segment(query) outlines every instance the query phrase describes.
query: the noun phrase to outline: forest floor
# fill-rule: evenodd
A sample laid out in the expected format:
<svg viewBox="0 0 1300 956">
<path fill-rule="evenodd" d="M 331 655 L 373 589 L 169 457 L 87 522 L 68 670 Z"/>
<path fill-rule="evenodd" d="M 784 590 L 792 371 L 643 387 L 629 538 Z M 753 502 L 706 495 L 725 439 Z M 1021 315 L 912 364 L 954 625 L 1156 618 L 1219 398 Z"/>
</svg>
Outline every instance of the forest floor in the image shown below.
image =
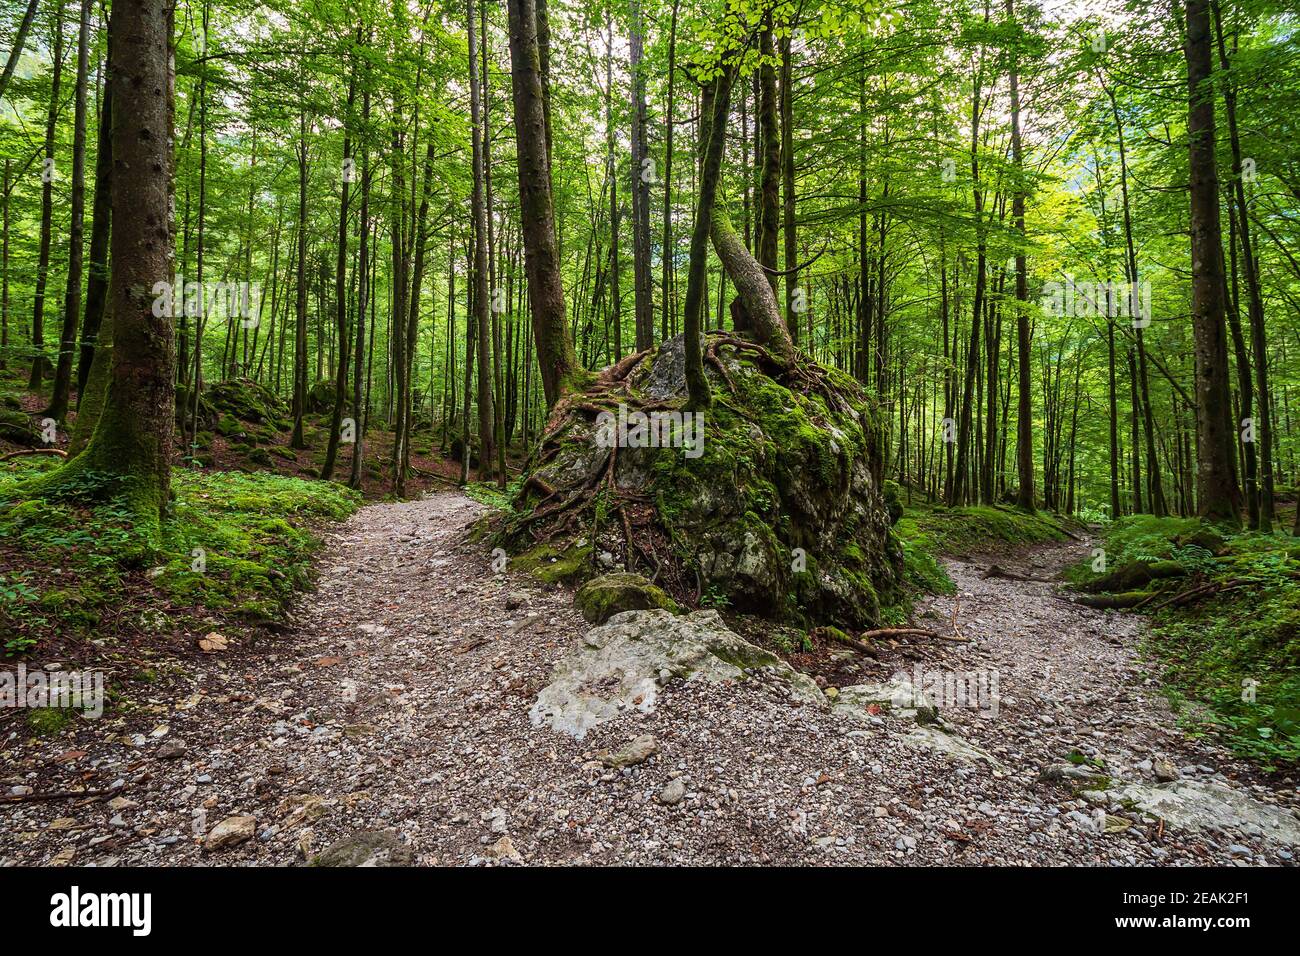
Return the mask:
<svg viewBox="0 0 1300 956">
<path fill-rule="evenodd" d="M 889 710 L 860 721 L 768 694 L 760 682 L 671 681 L 650 714 L 632 710 L 576 740 L 530 722 L 529 709 L 564 650 L 589 630 L 566 592 L 493 567 L 491 553 L 464 533 L 484 507 L 454 491 L 405 502 L 371 504 L 327 532 L 316 591 L 301 598 L 285 635 L 204 655 L 150 695 L 51 740 L 4 741 L 0 818 L 0 863 L 299 865 L 338 841 L 353 839 L 415 863 L 640 864 L 1289 864 L 1293 850 L 1248 821 L 1226 829 L 1186 829 L 1166 825 L 1058 774 L 1061 768 L 1103 766 L 1112 786 L 1153 783 L 1158 772 L 1217 787 L 1296 823 L 1295 781 L 1264 778 L 1209 741 L 1187 737 L 1137 654 L 1140 618 L 1074 605 L 1051 581 L 985 576 L 991 558 L 968 554 L 945 562 L 958 591 L 920 604 L 920 621 L 968 642 L 932 641 L 896 647 L 893 660 L 863 661 L 863 681 L 918 667 L 998 672 L 998 713 L 942 711 L 948 727 L 993 758 L 966 762 L 908 744 L 916 723 Z M 1024 578 L 1053 579 L 1088 543 L 1042 544 L 994 560 Z M 621 770 L 607 769 L 598 755 L 653 734 L 658 754 Z M 36 799 L 82 788 L 93 794 Z"/>
</svg>

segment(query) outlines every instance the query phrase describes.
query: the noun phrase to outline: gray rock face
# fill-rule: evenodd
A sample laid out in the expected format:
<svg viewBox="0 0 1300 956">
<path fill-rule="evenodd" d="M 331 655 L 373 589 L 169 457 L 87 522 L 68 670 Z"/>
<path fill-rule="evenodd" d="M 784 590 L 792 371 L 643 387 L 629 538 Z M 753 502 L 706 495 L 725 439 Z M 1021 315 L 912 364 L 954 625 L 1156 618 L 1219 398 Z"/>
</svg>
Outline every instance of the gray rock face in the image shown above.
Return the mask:
<svg viewBox="0 0 1300 956">
<path fill-rule="evenodd" d="M 590 728 L 631 710 L 653 712 L 662 684 L 673 678 L 742 681 L 750 677 L 745 671 L 762 668 L 789 687 L 792 697 L 807 704 L 825 707 L 825 698 L 812 680 L 792 669 L 774 655 L 745 641 L 726 627 L 715 610 L 699 611 L 683 617 L 661 610 L 622 612 L 589 632 L 557 665 L 550 684 L 541 691 L 529 714 L 534 725 L 548 724 L 554 729 L 581 739 Z"/>
<path fill-rule="evenodd" d="M 1293 845 L 1300 844 L 1300 821 L 1288 811 L 1261 802 L 1238 788 L 1216 780 L 1181 779 L 1170 783 L 1154 785 L 1133 783 L 1107 791 L 1118 802 L 1131 801 L 1136 808 L 1162 819 L 1171 826 L 1192 830 L 1219 830 L 1258 827 L 1263 835 L 1278 842 Z"/>
<path fill-rule="evenodd" d="M 410 846 L 402 843 L 396 834 L 386 831 L 361 831 L 335 842 L 312 861 L 312 866 L 329 867 L 398 867 L 409 866 L 413 860 Z"/>
<path fill-rule="evenodd" d="M 833 705 L 834 712 L 853 718 L 865 717 L 870 706 L 875 705 L 898 716 L 915 718 L 923 722 L 935 719 L 938 711 L 921 690 L 904 677 L 896 676 L 887 683 L 852 685 L 840 688 Z"/>
<path fill-rule="evenodd" d="M 904 743 L 914 748 L 932 750 L 943 754 L 959 762 L 968 763 L 984 762 L 995 768 L 1000 768 L 1000 764 L 990 754 L 960 737 L 931 726 L 916 726 L 904 738 Z"/>
</svg>

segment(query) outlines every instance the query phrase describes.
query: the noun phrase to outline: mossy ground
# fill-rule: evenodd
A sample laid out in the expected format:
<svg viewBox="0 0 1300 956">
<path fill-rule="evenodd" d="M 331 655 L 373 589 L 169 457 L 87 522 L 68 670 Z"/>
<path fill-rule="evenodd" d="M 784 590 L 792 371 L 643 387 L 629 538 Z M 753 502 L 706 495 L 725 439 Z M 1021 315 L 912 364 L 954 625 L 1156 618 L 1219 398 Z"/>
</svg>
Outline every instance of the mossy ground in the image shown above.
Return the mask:
<svg viewBox="0 0 1300 956">
<path fill-rule="evenodd" d="M 173 626 L 188 619 L 210 621 L 225 616 L 244 622 L 276 621 L 291 594 L 307 585 L 310 560 L 320 543 L 313 530 L 324 522 L 346 518 L 360 503 L 359 495 L 339 485 L 268 474 L 175 471 L 173 479 L 174 502 L 158 543 L 143 540 L 126 503 L 117 499 L 95 504 L 72 488 L 58 498 L 15 499 L 5 493 L 20 486 L 23 478 L 57 467 L 57 458 L 17 458 L 0 466 L 0 637 L 5 655 L 27 654 L 54 641 L 101 639 L 120 627 L 141 628 L 141 622 L 168 620 Z"/>
<path fill-rule="evenodd" d="M 903 547 L 905 583 L 911 588 L 920 592 L 952 594 L 956 587 L 939 561 L 938 556 L 982 551 L 995 552 L 1013 547 L 1063 540 L 1068 536 L 1068 519 L 1045 513 L 1030 514 L 1004 506 L 974 506 L 947 508 L 918 501 L 907 507 L 893 529 Z"/>
<path fill-rule="evenodd" d="M 1115 521 L 1104 536 L 1105 569 L 1089 558 L 1071 570 L 1070 579 L 1082 586 L 1131 563 L 1175 562 L 1182 566 L 1182 576 L 1155 580 L 1142 590 L 1153 598 L 1142 609 L 1150 614 L 1150 627 L 1143 649 L 1194 732 L 1217 732 L 1237 752 L 1268 767 L 1291 767 L 1300 761 L 1300 541 L 1283 533 L 1230 532 L 1207 528 L 1195 519 L 1136 516 Z M 1200 587 L 1203 597 L 1164 607 L 1160 605 Z"/>
</svg>

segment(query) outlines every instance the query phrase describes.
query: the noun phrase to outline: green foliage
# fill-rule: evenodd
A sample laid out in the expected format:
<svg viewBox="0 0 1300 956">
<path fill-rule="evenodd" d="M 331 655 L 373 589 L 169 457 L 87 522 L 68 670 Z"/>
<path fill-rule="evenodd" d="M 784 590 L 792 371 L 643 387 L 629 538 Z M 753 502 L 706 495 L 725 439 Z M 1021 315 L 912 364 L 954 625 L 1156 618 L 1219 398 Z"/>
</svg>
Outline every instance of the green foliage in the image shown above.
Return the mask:
<svg viewBox="0 0 1300 956">
<path fill-rule="evenodd" d="M 276 618 L 292 593 L 308 584 L 310 559 L 320 545 L 311 529 L 323 522 L 346 518 L 359 504 L 359 495 L 341 486 L 267 474 L 177 472 L 173 477 L 174 501 L 171 520 L 164 523 L 158 548 L 142 537 L 132 510 L 118 497 L 93 505 L 94 497 L 75 494 L 96 485 L 97 477 L 83 472 L 55 498 L 24 499 L 0 511 L 0 631 L 7 654 L 29 653 L 51 631 L 65 635 L 93 633 L 110 612 L 159 604 L 236 613 L 255 620 Z M 20 470 L 0 478 L 0 501 L 19 481 Z"/>
<path fill-rule="evenodd" d="M 36 736 L 43 737 L 55 736 L 64 730 L 74 719 L 74 713 L 72 709 L 55 707 L 43 707 L 28 710 L 26 718 L 29 730 Z"/>
<path fill-rule="evenodd" d="M 904 559 L 904 581 L 908 587 L 916 591 L 937 594 L 955 594 L 956 586 L 938 559 L 921 541 L 902 539 L 901 543 Z"/>
<path fill-rule="evenodd" d="M 1194 731 L 1219 733 L 1233 750 L 1272 768 L 1300 763 L 1300 547 L 1289 537 L 1251 532 L 1226 535 L 1193 519 L 1139 516 L 1117 520 L 1103 542 L 1108 567 L 1175 562 L 1184 570 L 1181 577 L 1152 581 L 1145 593 L 1156 594 L 1143 652 L 1159 669 L 1174 702 L 1184 702 L 1183 719 Z M 1070 576 L 1083 584 L 1099 576 L 1086 559 Z M 1203 587 L 1203 599 L 1161 607 L 1173 595 L 1186 594 Z"/>
<path fill-rule="evenodd" d="M 496 511 L 511 511 L 512 503 L 517 496 L 523 479 L 517 477 L 509 483 L 505 489 L 499 488 L 495 483 L 481 482 L 471 482 L 466 484 L 463 490 L 466 495 L 476 501 Z"/>
</svg>

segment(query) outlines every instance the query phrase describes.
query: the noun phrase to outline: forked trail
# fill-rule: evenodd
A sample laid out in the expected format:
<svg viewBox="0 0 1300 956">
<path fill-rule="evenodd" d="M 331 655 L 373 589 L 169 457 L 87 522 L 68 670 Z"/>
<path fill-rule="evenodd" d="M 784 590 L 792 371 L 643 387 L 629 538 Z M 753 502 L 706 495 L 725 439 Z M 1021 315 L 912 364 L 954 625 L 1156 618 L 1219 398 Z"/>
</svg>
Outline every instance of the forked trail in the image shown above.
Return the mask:
<svg viewBox="0 0 1300 956">
<path fill-rule="evenodd" d="M 836 710 L 794 705 L 753 682 L 671 681 L 648 715 L 631 710 L 577 740 L 530 722 L 529 709 L 560 655 L 589 629 L 565 593 L 492 571 L 490 554 L 463 534 L 481 506 L 450 491 L 412 502 L 370 505 L 331 533 L 316 591 L 303 599 L 290 631 L 268 645 L 222 658 L 193 674 L 185 693 L 154 702 L 158 710 L 87 723 L 76 743 L 94 774 L 79 777 L 58 759 L 68 742 L 23 749 L 24 765 L 5 774 L 41 790 L 121 783 L 120 800 L 28 801 L 0 805 L 0 862 L 298 864 L 343 839 L 363 856 L 421 863 L 914 863 L 923 864 L 1288 863 L 1296 793 L 1269 790 L 1212 744 L 1187 739 L 1136 656 L 1138 619 L 1078 607 L 1039 581 L 982 577 L 986 561 L 951 561 L 959 598 L 938 598 L 920 610 L 930 626 L 947 630 L 959 599 L 958 629 L 970 641 L 917 644 L 919 676 L 926 670 L 997 673 L 997 711 L 943 708 L 941 741 L 966 741 L 986 754 L 969 760 L 915 745 L 916 721 L 888 710 L 852 721 Z M 1136 811 L 1118 789 L 1129 784 L 1151 785 L 1171 768 L 1183 787 L 1239 801 L 1228 830 L 1167 825 Z M 1073 555 L 1065 545 L 1033 549 L 1011 568 L 1028 577 L 1049 577 Z M 593 757 L 652 734 L 659 752 L 640 764 L 613 771 Z M 252 836 L 215 850 L 200 838 L 231 817 L 251 817 Z M 1059 777 L 1070 756 L 1105 768 L 1109 783 Z M 6 763 L 17 754 L 13 737 L 4 741 Z"/>
</svg>

